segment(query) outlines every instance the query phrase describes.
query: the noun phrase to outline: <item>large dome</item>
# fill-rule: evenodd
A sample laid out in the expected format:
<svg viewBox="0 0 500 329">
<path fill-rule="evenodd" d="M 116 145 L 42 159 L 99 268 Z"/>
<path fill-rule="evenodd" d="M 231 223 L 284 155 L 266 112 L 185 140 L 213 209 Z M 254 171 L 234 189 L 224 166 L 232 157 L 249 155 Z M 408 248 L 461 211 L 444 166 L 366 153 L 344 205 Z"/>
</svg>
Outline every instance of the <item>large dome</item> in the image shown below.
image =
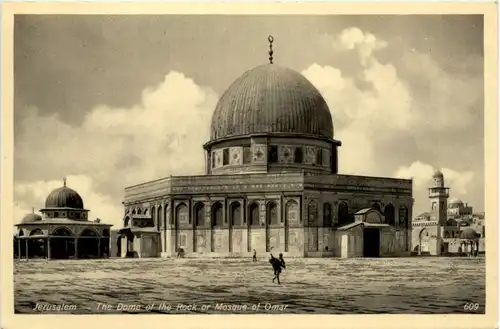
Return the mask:
<svg viewBox="0 0 500 329">
<path fill-rule="evenodd" d="M 65 208 L 84 209 L 83 201 L 81 197 L 77 192 L 70 188 L 65 185 L 64 186 L 55 190 L 50 193 L 46 199 L 45 208 Z"/>
<path fill-rule="evenodd" d="M 273 64 L 266 64 L 247 71 L 230 86 L 221 97 L 213 114 L 211 128 L 211 140 L 215 140 L 228 137 L 260 133 L 294 133 L 310 135 L 331 139 L 333 138 L 333 122 L 328 106 L 319 91 L 302 75 L 296 71 Z"/>
</svg>

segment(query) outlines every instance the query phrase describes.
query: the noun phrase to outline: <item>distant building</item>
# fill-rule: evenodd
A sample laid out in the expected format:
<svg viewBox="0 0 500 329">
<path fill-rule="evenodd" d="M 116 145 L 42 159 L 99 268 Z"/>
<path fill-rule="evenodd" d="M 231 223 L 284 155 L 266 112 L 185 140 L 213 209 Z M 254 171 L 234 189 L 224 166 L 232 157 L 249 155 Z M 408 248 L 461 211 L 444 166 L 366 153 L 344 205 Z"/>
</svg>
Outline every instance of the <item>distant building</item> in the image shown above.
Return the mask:
<svg viewBox="0 0 500 329">
<path fill-rule="evenodd" d="M 93 222 L 88 220 L 88 210 L 84 208 L 83 200 L 77 192 L 66 186 L 66 179 L 64 179 L 64 185 L 48 194 L 45 204 L 45 208 L 40 210 L 42 216 L 34 213 L 28 214 L 23 218 L 20 224 L 16 224 L 17 230 L 14 240 L 14 257 L 21 259 L 37 258 L 58 259 L 99 258 L 109 258 L 110 234 L 110 225 L 101 223 L 99 219 Z"/>
<path fill-rule="evenodd" d="M 472 207 L 458 199 L 452 199 L 448 202 L 449 194 L 449 188 L 445 187 L 444 176 L 439 170 L 433 176 L 433 185 L 429 190 L 430 212 L 425 212 L 415 217 L 412 223 L 412 248 L 414 254 L 423 255 L 455 255 L 473 253 L 483 253 L 485 233 L 484 213 L 474 213 Z"/>
<path fill-rule="evenodd" d="M 287 256 L 306 257 L 364 257 L 407 256 L 411 254 L 412 181 L 405 179 L 343 175 L 338 173 L 338 151 L 342 143 L 334 138 L 334 129 L 330 110 L 320 92 L 301 74 L 288 68 L 270 63 L 248 70 L 232 84 L 221 97 L 212 116 L 210 140 L 203 146 L 205 155 L 205 175 L 193 176 L 171 176 L 125 188 L 123 227 L 118 238 L 119 253 L 124 257 L 172 257 L 180 251 L 188 257 L 217 257 L 222 256 L 251 257 L 254 248 L 258 253 L 285 252 Z"/>
</svg>

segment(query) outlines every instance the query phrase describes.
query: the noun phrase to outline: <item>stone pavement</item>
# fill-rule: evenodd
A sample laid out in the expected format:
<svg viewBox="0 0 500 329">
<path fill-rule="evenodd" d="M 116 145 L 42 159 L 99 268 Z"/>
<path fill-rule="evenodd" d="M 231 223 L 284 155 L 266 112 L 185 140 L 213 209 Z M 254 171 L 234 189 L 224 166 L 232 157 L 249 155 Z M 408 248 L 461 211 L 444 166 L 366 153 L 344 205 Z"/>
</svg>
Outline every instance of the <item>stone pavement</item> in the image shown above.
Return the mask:
<svg viewBox="0 0 500 329">
<path fill-rule="evenodd" d="M 130 259 L 47 261 L 43 260 L 27 261 L 16 261 L 14 269 L 15 309 L 16 313 L 132 313 L 155 312 L 168 314 L 175 313 L 311 313 L 334 314 L 396 313 L 404 314 L 459 313 L 485 313 L 485 258 L 398 258 L 376 259 L 289 259 L 281 277 L 282 285 L 272 284 L 273 272 L 266 257 L 254 263 L 246 259 Z M 474 311 L 464 311 L 464 303 L 477 303 L 478 309 Z"/>
</svg>

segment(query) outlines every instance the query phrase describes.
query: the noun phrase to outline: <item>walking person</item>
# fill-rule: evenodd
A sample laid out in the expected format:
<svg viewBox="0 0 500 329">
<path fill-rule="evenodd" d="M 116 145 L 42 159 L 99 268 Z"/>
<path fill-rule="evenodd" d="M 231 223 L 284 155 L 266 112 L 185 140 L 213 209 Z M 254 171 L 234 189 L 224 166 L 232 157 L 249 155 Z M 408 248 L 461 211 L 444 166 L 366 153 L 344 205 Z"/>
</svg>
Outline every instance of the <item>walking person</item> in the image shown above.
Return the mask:
<svg viewBox="0 0 500 329">
<path fill-rule="evenodd" d="M 253 251 L 253 262 L 256 262 L 257 260 L 257 254 L 255 248 Z"/>
<path fill-rule="evenodd" d="M 284 270 L 286 267 L 285 262 L 283 258 L 283 254 L 281 253 L 280 253 L 278 258 L 276 258 L 270 253 L 271 258 L 269 260 L 273 268 L 274 272 L 273 284 L 277 279 L 279 285 L 280 284 L 280 278 L 279 278 L 281 271 L 282 267 Z"/>
</svg>

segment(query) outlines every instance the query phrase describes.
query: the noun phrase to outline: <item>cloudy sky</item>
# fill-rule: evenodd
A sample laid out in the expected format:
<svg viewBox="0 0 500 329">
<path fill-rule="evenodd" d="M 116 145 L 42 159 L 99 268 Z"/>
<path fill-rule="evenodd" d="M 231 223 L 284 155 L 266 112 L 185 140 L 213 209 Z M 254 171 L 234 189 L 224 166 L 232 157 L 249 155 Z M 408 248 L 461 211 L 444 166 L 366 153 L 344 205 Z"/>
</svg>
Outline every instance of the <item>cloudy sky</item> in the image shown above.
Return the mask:
<svg viewBox="0 0 500 329">
<path fill-rule="evenodd" d="M 92 219 L 98 217 L 105 222 L 121 227 L 123 190 L 126 186 L 170 175 L 203 174 L 204 158 L 201 145 L 208 140 L 210 119 L 218 98 L 231 83 L 246 70 L 267 62 L 268 34 L 274 35 L 275 64 L 289 67 L 304 74 L 323 94 L 332 112 L 336 138 L 343 142 L 339 162 L 341 173 L 410 178 L 414 179 L 415 214 L 428 210 L 426 194 L 434 168 L 441 168 L 453 197 L 460 198 L 480 211 L 484 211 L 483 91 L 483 16 L 145 16 L 36 16 L 16 16 L 14 49 L 15 103 L 15 221 L 19 222 L 24 214 L 43 207 L 46 194 L 62 185 L 62 177 L 68 176 L 68 185 L 81 194 Z"/>
</svg>

